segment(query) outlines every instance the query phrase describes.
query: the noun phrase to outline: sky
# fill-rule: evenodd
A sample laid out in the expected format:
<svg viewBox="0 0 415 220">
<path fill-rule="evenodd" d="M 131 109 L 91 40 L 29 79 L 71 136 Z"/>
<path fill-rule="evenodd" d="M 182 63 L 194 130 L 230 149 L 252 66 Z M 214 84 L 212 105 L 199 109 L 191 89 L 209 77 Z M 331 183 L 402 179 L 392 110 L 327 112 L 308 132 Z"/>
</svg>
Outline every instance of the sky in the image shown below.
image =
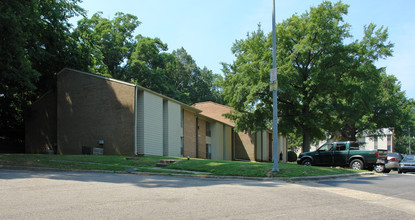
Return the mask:
<svg viewBox="0 0 415 220">
<path fill-rule="evenodd" d="M 236 40 L 246 39 L 247 33 L 256 31 L 259 24 L 265 33 L 270 33 L 272 29 L 272 0 L 104 0 L 83 0 L 80 6 L 88 11 L 88 17 L 99 11 L 103 12 L 103 16 L 110 19 L 114 18 L 116 12 L 128 13 L 137 16 L 141 24 L 135 31 L 135 35 L 140 34 L 147 37 L 159 38 L 170 47 L 168 53 L 183 47 L 192 57 L 200 68 L 206 67 L 215 73 L 221 74 L 222 62 L 231 63 L 236 59 L 230 50 Z M 386 67 L 386 73 L 395 75 L 401 83 L 402 87 L 408 98 L 415 98 L 415 81 L 413 75 L 415 68 L 415 17 L 413 13 L 415 6 L 415 0 L 343 0 L 342 2 L 349 5 L 348 15 L 343 20 L 351 25 L 352 40 L 360 40 L 363 35 L 363 27 L 371 23 L 388 28 L 390 42 L 394 43 L 393 56 L 377 62 L 377 67 Z M 324 0 L 276 0 L 276 22 L 279 23 L 295 14 L 301 15 L 312 7 L 316 7 Z M 76 18 L 70 21 L 76 23 Z"/>
</svg>

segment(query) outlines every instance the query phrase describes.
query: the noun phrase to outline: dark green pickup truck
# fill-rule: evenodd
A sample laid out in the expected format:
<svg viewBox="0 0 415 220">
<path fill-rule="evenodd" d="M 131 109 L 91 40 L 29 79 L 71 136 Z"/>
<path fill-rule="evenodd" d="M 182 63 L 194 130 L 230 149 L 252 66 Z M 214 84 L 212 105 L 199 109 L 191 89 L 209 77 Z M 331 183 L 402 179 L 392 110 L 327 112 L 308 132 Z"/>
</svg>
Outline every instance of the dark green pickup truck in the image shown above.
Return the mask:
<svg viewBox="0 0 415 220">
<path fill-rule="evenodd" d="M 373 170 L 373 169 L 377 172 L 383 172 L 385 168 L 385 164 L 387 156 L 387 150 L 360 150 L 361 143 L 353 141 L 345 141 L 343 142 L 335 142 L 327 143 L 323 145 L 315 151 L 309 152 L 301 153 L 297 159 L 297 163 L 303 165 L 330 166 L 340 166 L 344 167 L 348 166 L 353 169 L 365 169 Z"/>
</svg>

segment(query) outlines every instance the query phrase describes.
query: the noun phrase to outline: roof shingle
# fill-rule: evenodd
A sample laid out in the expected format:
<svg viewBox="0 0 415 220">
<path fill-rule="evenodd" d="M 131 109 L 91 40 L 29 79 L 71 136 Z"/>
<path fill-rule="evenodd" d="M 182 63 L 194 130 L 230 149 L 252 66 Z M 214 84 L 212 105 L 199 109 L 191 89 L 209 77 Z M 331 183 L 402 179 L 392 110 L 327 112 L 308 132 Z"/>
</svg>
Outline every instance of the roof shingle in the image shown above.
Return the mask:
<svg viewBox="0 0 415 220">
<path fill-rule="evenodd" d="M 229 113 L 234 110 L 233 108 L 225 105 L 220 104 L 210 101 L 205 101 L 207 102 L 202 102 L 193 104 L 192 106 L 202 111 L 200 114 L 208 117 L 218 121 L 232 126 L 235 127 L 235 123 L 231 120 L 223 116 L 223 114 L 228 113 Z"/>
</svg>

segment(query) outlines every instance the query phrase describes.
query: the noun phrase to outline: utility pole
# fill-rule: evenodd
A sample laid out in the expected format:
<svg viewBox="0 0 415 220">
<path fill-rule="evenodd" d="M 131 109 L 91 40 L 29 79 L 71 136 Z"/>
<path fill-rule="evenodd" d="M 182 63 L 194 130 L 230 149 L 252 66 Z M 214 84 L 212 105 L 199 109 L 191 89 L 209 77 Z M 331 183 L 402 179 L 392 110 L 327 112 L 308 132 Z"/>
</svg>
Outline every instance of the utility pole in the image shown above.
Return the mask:
<svg viewBox="0 0 415 220">
<path fill-rule="evenodd" d="M 275 27 L 276 29 L 275 14 L 275 0 L 273 0 L 272 22 L 272 28 L 273 34 L 272 32 L 273 40 L 272 45 L 273 49 L 272 53 L 273 57 L 273 68 L 271 71 L 270 89 L 273 93 L 273 120 L 272 124 L 273 136 L 273 165 L 272 172 L 279 172 L 278 163 L 279 158 L 278 149 L 278 121 L 277 94 L 278 85 L 277 76 L 276 55 L 276 32 Z"/>
<path fill-rule="evenodd" d="M 408 139 L 409 151 L 409 155 L 411 155 L 411 141 L 410 130 L 410 126 L 408 129 Z"/>
</svg>

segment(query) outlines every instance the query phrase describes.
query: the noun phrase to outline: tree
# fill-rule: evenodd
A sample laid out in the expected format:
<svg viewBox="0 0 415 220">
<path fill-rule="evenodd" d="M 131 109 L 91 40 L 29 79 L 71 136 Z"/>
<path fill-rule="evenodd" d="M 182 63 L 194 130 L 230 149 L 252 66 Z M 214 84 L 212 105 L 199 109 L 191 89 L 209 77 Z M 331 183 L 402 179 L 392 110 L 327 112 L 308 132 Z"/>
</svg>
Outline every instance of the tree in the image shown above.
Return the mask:
<svg viewBox="0 0 415 220">
<path fill-rule="evenodd" d="M 180 98 L 180 93 L 172 82 L 172 79 L 168 77 L 167 64 L 173 60 L 174 60 L 174 56 L 165 52 L 168 49 L 166 44 L 162 42 L 159 38 L 151 38 L 138 35 L 136 38 L 137 42 L 130 59 L 128 61 L 128 67 L 125 80 L 133 82 L 152 90 L 170 97 L 173 98 Z"/>
<path fill-rule="evenodd" d="M 0 137 L 3 138 L 7 130 L 14 130 L 22 126 L 23 116 L 23 110 L 26 105 L 26 98 L 29 94 L 25 91 L 33 91 L 36 87 L 36 83 L 40 75 L 39 72 L 32 68 L 32 64 L 25 54 L 28 47 L 27 42 L 31 36 L 27 30 L 31 30 L 35 28 L 35 24 L 32 19 L 36 18 L 33 13 L 35 6 L 33 2 L 25 1 L 14 1 L 13 0 L 0 2 L 0 29 L 2 33 L 1 37 L 0 46 L 0 94 L 3 94 L 0 98 L 0 128 L 1 132 Z"/>
<path fill-rule="evenodd" d="M 266 122 L 269 122 L 272 115 L 272 97 L 268 89 L 269 79 L 269 71 L 271 67 L 271 53 L 268 46 L 268 39 L 259 26 L 257 31 L 248 34 L 246 40 L 240 40 L 235 42 L 232 48 L 232 51 L 238 59 L 231 65 L 223 64 L 223 69 L 225 77 L 222 87 L 225 101 L 235 109 L 236 111 L 226 116 L 237 122 L 235 129 L 255 132 L 266 127 Z"/>
<path fill-rule="evenodd" d="M 69 38 L 71 26 L 68 19 L 76 15 L 82 15 L 84 12 L 77 4 L 79 0 L 45 1 L 19 1 L 5 0 L 0 3 L 0 28 L 2 32 L 0 47 L 0 94 L 4 94 L 0 99 L 0 137 L 8 139 L 12 132 L 12 138 L 19 144 L 23 143 L 24 132 L 23 115 L 29 105 L 41 94 L 53 87 L 56 72 L 65 67 L 77 67 L 79 63 L 73 46 L 74 42 Z"/>
<path fill-rule="evenodd" d="M 75 38 L 78 44 L 78 49 L 83 54 L 82 58 L 87 61 L 88 67 L 88 71 L 91 72 L 107 76 L 111 76 L 118 79 L 122 79 L 126 68 L 125 64 L 130 57 L 136 42 L 134 39 L 133 33 L 140 23 L 136 16 L 119 12 L 117 12 L 112 20 L 102 17 L 102 12 L 97 12 L 90 19 L 84 18 L 78 21 L 78 25 L 71 36 Z"/>
<path fill-rule="evenodd" d="M 343 23 L 343 15 L 347 14 L 347 5 L 337 3 L 333 5 L 329 2 L 324 2 L 301 16 L 295 15 L 277 25 L 277 54 L 279 85 L 278 95 L 280 122 L 280 131 L 284 133 L 295 131 L 303 137 L 303 150 L 308 151 L 312 138 L 322 138 L 324 131 L 321 126 L 325 123 L 320 119 L 324 117 L 326 97 L 332 84 L 342 71 L 341 63 L 348 51 L 342 40 L 349 37 L 348 24 Z M 272 98 L 268 88 L 271 65 L 270 59 L 271 37 L 266 38 L 260 29 L 250 35 L 246 41 L 237 41 L 233 47 L 238 60 L 233 64 L 234 75 L 227 74 L 226 79 L 232 81 L 225 88 L 225 99 L 233 104 L 238 113 L 235 115 L 238 121 L 247 121 L 246 125 L 255 124 L 254 128 L 265 127 L 265 123 L 270 121 L 272 114 Z"/>
<path fill-rule="evenodd" d="M 220 76 L 216 74 L 213 74 L 213 72 L 205 67 L 202 69 L 198 68 L 197 71 L 193 72 L 191 85 L 189 90 L 190 94 L 189 98 L 191 103 L 194 103 L 206 101 L 212 101 L 221 103 L 220 97 L 218 95 L 218 90 L 217 90 L 215 82 L 217 81 Z"/>
<path fill-rule="evenodd" d="M 222 103 L 221 94 L 219 90 L 219 81 L 221 80 L 221 76 L 217 74 L 213 74 L 213 72 L 205 67 L 201 69 L 187 52 L 184 48 L 181 48 L 172 52 L 174 59 L 170 61 L 167 67 L 169 78 L 174 85 L 177 90 L 181 93 L 181 97 L 177 99 L 187 104 L 191 104 L 204 101 L 213 101 L 217 102 Z"/>
<path fill-rule="evenodd" d="M 278 55 L 281 88 L 280 95 L 281 105 L 281 109 L 286 111 L 282 115 L 281 121 L 283 125 L 296 125 L 296 131 L 302 134 L 303 140 L 302 146 L 304 151 L 309 151 L 310 144 L 313 139 L 321 139 L 324 135 L 324 126 L 330 114 L 328 102 L 328 95 L 335 90 L 334 86 L 338 85 L 339 79 L 343 79 L 350 58 L 348 55 L 351 49 L 342 41 L 350 36 L 349 31 L 349 25 L 343 22 L 343 16 L 347 14 L 347 10 L 348 6 L 341 3 L 341 2 L 333 4 L 329 2 L 324 2 L 315 8 L 311 8 L 309 13 L 306 13 L 301 16 L 293 16 L 277 26 L 278 42 Z"/>
<path fill-rule="evenodd" d="M 357 41 L 347 44 L 344 40 L 350 37 L 348 24 L 343 22 L 343 16 L 347 14 L 348 6 L 340 2 L 333 4 L 327 1 L 300 16 L 294 15 L 290 18 L 277 25 L 277 59 L 279 87 L 278 91 L 279 131 L 283 134 L 302 138 L 302 145 L 303 151 L 309 151 L 310 143 L 325 138 L 327 133 L 352 140 L 356 138 L 356 134 L 366 129 L 374 131 L 380 126 L 393 127 L 397 124 L 381 122 L 379 113 L 384 117 L 392 117 L 386 114 L 387 109 L 400 107 L 388 105 L 384 98 L 389 97 L 395 101 L 407 102 L 400 94 L 400 90 L 388 84 L 386 88 L 378 86 L 389 81 L 382 74 L 384 69 L 375 67 L 374 61 L 391 55 L 393 44 L 387 41 L 387 29 L 379 28 L 372 24 L 365 27 L 365 35 L 361 41 Z M 225 98 L 236 111 L 226 116 L 236 121 L 237 129 L 255 131 L 269 126 L 272 118 L 272 93 L 268 90 L 269 80 L 269 72 L 271 68 L 271 48 L 272 38 L 270 34 L 266 36 L 259 27 L 256 32 L 248 34 L 245 40 L 236 41 L 232 49 L 237 58 L 233 64 L 224 66 L 225 80 L 223 85 Z M 393 116 L 398 117 L 404 116 L 395 109 Z M 392 90 L 396 91 L 392 94 L 384 95 Z M 381 90 L 391 87 L 390 90 Z"/>
</svg>

